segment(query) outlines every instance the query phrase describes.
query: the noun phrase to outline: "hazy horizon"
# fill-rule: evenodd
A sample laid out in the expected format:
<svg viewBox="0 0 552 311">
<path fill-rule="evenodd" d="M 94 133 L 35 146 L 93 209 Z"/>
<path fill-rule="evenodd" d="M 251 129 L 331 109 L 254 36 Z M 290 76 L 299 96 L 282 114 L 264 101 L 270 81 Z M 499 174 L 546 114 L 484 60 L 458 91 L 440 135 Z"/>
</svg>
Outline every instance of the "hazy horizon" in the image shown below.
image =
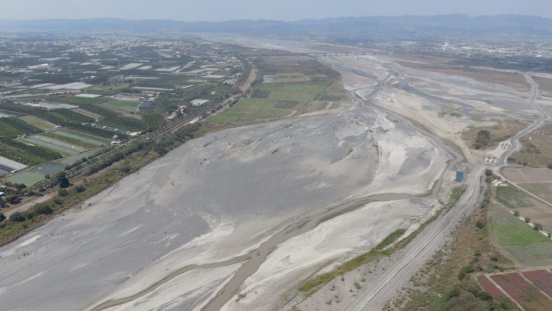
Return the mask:
<svg viewBox="0 0 552 311">
<path fill-rule="evenodd" d="M 452 3 L 448 1 L 420 0 L 414 3 L 406 0 L 391 0 L 384 2 L 361 2 L 353 0 L 333 1 L 320 1 L 308 0 L 298 1 L 284 0 L 277 2 L 264 2 L 245 0 L 237 0 L 233 2 L 214 0 L 208 2 L 164 0 L 154 2 L 138 0 L 122 0 L 116 1 L 98 0 L 93 2 L 68 0 L 26 0 L 24 4 L 2 0 L 3 9 L 0 13 L 0 19 L 8 20 L 63 19 L 117 18 L 134 20 L 159 19 L 193 22 L 197 21 L 216 22 L 233 20 L 264 19 L 270 20 L 293 21 L 303 19 L 318 19 L 344 17 L 379 16 L 401 16 L 406 15 L 419 16 L 461 14 L 472 16 L 497 15 L 511 14 L 552 18 L 552 7 L 548 0 L 488 0 L 484 1 L 470 0 L 462 0 Z"/>
</svg>

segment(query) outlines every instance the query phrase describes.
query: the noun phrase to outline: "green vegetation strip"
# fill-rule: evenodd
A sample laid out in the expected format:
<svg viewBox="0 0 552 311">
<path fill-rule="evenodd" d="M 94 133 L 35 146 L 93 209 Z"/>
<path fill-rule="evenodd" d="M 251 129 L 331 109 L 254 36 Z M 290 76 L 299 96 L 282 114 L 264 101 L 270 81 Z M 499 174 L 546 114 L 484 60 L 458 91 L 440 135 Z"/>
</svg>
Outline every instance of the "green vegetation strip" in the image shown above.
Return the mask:
<svg viewBox="0 0 552 311">
<path fill-rule="evenodd" d="M 311 295 L 323 286 L 337 277 L 362 266 L 366 264 L 374 261 L 383 256 L 389 256 L 397 250 L 405 247 L 421 232 L 443 212 L 451 208 L 458 200 L 465 190 L 465 187 L 459 187 L 454 190 L 447 204 L 433 216 L 407 237 L 397 243 L 392 247 L 385 249 L 388 246 L 403 235 L 405 231 L 404 229 L 400 229 L 392 233 L 373 249 L 366 253 L 352 259 L 339 266 L 334 270 L 330 272 L 318 275 L 299 286 L 298 290 L 302 292 L 306 292 L 309 297 Z"/>
</svg>

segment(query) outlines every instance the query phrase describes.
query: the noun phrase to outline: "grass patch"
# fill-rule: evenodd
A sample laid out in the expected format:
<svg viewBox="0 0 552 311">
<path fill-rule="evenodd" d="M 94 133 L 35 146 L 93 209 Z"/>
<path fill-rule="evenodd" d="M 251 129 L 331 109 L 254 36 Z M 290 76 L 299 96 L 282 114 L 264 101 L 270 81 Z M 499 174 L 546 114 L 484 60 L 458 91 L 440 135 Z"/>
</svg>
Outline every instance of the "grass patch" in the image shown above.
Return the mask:
<svg viewBox="0 0 552 311">
<path fill-rule="evenodd" d="M 496 187 L 496 198 L 499 202 L 512 209 L 515 209 L 529 207 L 534 207 L 538 205 L 535 199 L 531 198 L 530 196 L 519 190 L 513 187 Z"/>
<path fill-rule="evenodd" d="M 56 126 L 52 124 L 32 115 L 27 115 L 29 116 L 23 116 L 18 118 L 28 123 L 29 124 L 34 126 L 40 129 L 45 130 L 51 129 L 55 127 Z"/>
<path fill-rule="evenodd" d="M 496 237 L 497 243 L 501 246 L 526 245 L 538 243 L 550 243 L 552 240 L 546 237 L 518 218 L 512 215 L 507 209 L 500 205 L 495 204 L 493 208 L 493 216 L 492 220 L 493 228 Z"/>
<path fill-rule="evenodd" d="M 44 136 L 63 142 L 73 145 L 74 145 L 89 149 L 93 149 L 98 148 L 98 145 L 88 142 L 74 138 L 69 137 L 55 134 L 55 132 L 45 132 L 40 135 Z"/>
<path fill-rule="evenodd" d="M 56 102 L 60 102 L 77 105 L 86 104 L 99 104 L 104 103 L 108 101 L 108 99 L 102 98 L 95 98 L 75 97 L 55 97 L 50 100 Z"/>
<path fill-rule="evenodd" d="M 140 105 L 140 102 L 130 101 L 111 101 L 113 102 L 108 102 L 103 104 L 103 106 L 106 106 L 113 109 L 127 114 L 132 112 L 136 112 L 136 108 Z"/>
<path fill-rule="evenodd" d="M 397 239 L 403 235 L 406 231 L 405 229 L 398 229 L 389 235 L 377 245 L 375 249 L 377 250 L 381 250 L 390 245 Z"/>
</svg>

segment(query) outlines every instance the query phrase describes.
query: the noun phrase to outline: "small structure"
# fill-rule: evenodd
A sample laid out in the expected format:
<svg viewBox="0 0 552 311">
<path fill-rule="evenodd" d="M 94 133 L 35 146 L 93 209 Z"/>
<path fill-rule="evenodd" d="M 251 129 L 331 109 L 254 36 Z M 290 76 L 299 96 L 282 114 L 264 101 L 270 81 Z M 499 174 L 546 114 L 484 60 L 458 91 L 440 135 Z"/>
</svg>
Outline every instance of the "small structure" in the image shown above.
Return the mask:
<svg viewBox="0 0 552 311">
<path fill-rule="evenodd" d="M 149 109 L 153 106 L 154 102 L 152 101 L 146 101 L 142 102 L 138 107 L 137 106 L 138 110 Z"/>
<path fill-rule="evenodd" d="M 200 106 L 208 102 L 210 100 L 202 99 L 195 99 L 190 102 L 193 106 Z"/>
</svg>

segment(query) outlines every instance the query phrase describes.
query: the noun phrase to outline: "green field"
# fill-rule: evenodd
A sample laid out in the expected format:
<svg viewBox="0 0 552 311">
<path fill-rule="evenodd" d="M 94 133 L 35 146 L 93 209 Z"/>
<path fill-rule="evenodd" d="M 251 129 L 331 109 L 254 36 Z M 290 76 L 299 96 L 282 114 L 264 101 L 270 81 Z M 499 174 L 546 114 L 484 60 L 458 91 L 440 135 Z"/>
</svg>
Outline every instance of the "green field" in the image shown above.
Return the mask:
<svg viewBox="0 0 552 311">
<path fill-rule="evenodd" d="M 278 109 L 272 108 L 278 101 L 246 98 L 227 110 L 209 120 L 210 122 L 223 123 L 234 123 L 251 122 L 272 119 L 281 118 L 291 114 L 291 110 Z"/>
<path fill-rule="evenodd" d="M 136 108 L 140 105 L 140 102 L 132 101 L 111 101 L 113 102 L 108 102 L 103 104 L 103 106 L 105 106 L 127 114 L 131 112 L 136 112 Z"/>
<path fill-rule="evenodd" d="M 492 227 L 496 242 L 517 259 L 524 264 L 531 265 L 546 263 L 546 265 L 552 264 L 552 240 L 535 230 L 523 221 L 511 214 L 507 208 L 499 204 L 494 204 L 492 215 Z"/>
<path fill-rule="evenodd" d="M 313 82 L 292 83 L 286 84 L 287 83 L 277 84 L 261 84 L 256 88 L 259 90 L 281 91 L 294 92 L 302 92 L 319 93 L 323 91 L 328 85 L 330 81 L 315 81 Z"/>
<path fill-rule="evenodd" d="M 108 99 L 100 98 L 93 98 L 75 97 L 71 96 L 73 97 L 55 97 L 51 99 L 52 101 L 56 102 L 60 102 L 77 105 L 86 104 L 98 104 L 103 103 L 108 101 Z"/>
<path fill-rule="evenodd" d="M 520 184 L 521 187 L 528 191 L 545 200 L 549 202 L 552 202 L 552 183 L 523 183 L 525 184 Z"/>
<path fill-rule="evenodd" d="M 28 116 L 24 116 L 20 117 L 19 118 L 29 124 L 39 128 L 43 130 L 51 129 L 55 127 L 56 126 L 39 118 L 35 116 L 29 115 Z"/>
<path fill-rule="evenodd" d="M 75 131 L 67 130 L 60 130 L 55 132 L 58 135 L 62 135 L 73 138 L 79 139 L 86 142 L 92 143 L 98 145 L 108 145 L 110 142 L 110 140 L 98 137 L 80 133 Z"/>
<path fill-rule="evenodd" d="M 513 187 L 496 187 L 496 199 L 503 204 L 508 207 L 512 209 L 516 209 L 528 207 L 534 207 L 540 205 L 537 200 L 531 197 L 525 193 Z"/>
<path fill-rule="evenodd" d="M 44 175 L 38 173 L 30 172 L 22 172 L 24 173 L 17 174 L 13 176 L 7 178 L 5 178 L 11 182 L 16 183 L 28 185 L 31 185 L 45 178 Z"/>
<path fill-rule="evenodd" d="M 329 82 L 325 81 L 319 81 L 317 82 L 276 84 L 270 85 L 262 84 L 255 90 L 250 98 L 246 98 L 220 114 L 210 119 L 209 122 L 222 123 L 237 123 L 261 121 L 282 118 L 291 115 L 294 111 L 302 113 L 320 110 L 326 108 L 327 102 L 313 102 L 314 98 L 319 97 L 322 92 Z"/>
</svg>

